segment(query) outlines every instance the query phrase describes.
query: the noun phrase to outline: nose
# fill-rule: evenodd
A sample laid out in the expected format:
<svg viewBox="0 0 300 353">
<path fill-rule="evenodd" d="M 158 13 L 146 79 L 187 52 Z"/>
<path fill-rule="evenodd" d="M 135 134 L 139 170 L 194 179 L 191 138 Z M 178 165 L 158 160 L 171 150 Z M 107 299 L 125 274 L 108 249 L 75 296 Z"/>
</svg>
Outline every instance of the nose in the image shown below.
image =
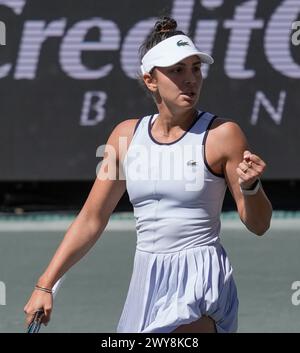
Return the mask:
<svg viewBox="0 0 300 353">
<path fill-rule="evenodd" d="M 185 78 L 184 83 L 188 85 L 195 84 L 197 81 L 197 79 L 194 73 L 192 72 L 189 73 L 188 72 Z"/>
<path fill-rule="evenodd" d="M 189 85 L 193 83 L 193 81 L 189 79 L 187 79 L 183 82 L 185 82 L 185 84 Z"/>
<path fill-rule="evenodd" d="M 196 84 L 196 80 L 194 79 L 185 79 L 184 84 L 185 86 L 190 88 L 195 86 Z"/>
</svg>

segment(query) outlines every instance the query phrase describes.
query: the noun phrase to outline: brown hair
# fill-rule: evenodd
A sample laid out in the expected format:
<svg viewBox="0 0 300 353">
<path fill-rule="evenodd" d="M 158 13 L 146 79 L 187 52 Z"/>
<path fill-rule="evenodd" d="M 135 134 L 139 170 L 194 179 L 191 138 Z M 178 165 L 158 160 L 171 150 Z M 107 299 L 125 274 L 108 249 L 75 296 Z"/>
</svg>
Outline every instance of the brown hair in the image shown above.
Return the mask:
<svg viewBox="0 0 300 353">
<path fill-rule="evenodd" d="M 177 26 L 177 22 L 173 18 L 166 16 L 163 17 L 158 19 L 155 24 L 153 29 L 142 44 L 139 49 L 139 51 L 140 61 L 141 61 L 144 55 L 153 47 L 163 40 L 178 34 L 186 34 L 181 31 L 177 30 L 176 31 Z"/>
</svg>

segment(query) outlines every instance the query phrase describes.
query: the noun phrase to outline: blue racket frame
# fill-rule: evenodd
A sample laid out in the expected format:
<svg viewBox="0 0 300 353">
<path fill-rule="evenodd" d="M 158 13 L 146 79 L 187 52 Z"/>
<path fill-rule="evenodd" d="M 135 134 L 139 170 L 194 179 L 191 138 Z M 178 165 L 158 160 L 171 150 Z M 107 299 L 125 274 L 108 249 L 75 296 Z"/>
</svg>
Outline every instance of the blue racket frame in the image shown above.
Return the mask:
<svg viewBox="0 0 300 353">
<path fill-rule="evenodd" d="M 44 314 L 43 310 L 39 310 L 35 312 L 33 319 L 30 324 L 29 324 L 27 329 L 27 333 L 38 333 L 40 329 L 41 325 L 41 321 L 44 315 Z"/>
</svg>

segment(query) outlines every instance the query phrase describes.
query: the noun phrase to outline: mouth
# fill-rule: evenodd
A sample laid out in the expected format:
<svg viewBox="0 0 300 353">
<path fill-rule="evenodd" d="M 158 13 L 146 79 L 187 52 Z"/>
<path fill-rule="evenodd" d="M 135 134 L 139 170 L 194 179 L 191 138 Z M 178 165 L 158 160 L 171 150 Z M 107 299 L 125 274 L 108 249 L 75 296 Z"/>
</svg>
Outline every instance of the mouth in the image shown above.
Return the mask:
<svg viewBox="0 0 300 353">
<path fill-rule="evenodd" d="M 191 98 L 194 98 L 196 94 L 195 92 L 191 91 L 187 92 L 184 92 L 180 94 L 183 95 L 187 96 Z"/>
</svg>

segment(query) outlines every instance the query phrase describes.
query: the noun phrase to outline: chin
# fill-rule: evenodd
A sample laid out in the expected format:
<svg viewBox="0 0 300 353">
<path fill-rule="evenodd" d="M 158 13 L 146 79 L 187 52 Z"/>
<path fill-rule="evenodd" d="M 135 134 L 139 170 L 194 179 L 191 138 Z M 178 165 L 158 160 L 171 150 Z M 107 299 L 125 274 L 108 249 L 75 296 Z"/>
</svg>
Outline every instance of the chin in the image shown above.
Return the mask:
<svg viewBox="0 0 300 353">
<path fill-rule="evenodd" d="M 191 108 L 196 106 L 198 101 L 198 99 L 196 100 L 197 99 L 194 99 L 190 100 L 184 100 L 181 105 L 182 106 Z"/>
<path fill-rule="evenodd" d="M 190 104 L 186 103 L 184 104 L 180 104 L 182 105 L 178 106 L 178 110 L 181 111 L 182 111 L 182 113 L 190 111 L 194 109 L 196 109 L 196 103 Z"/>
</svg>

